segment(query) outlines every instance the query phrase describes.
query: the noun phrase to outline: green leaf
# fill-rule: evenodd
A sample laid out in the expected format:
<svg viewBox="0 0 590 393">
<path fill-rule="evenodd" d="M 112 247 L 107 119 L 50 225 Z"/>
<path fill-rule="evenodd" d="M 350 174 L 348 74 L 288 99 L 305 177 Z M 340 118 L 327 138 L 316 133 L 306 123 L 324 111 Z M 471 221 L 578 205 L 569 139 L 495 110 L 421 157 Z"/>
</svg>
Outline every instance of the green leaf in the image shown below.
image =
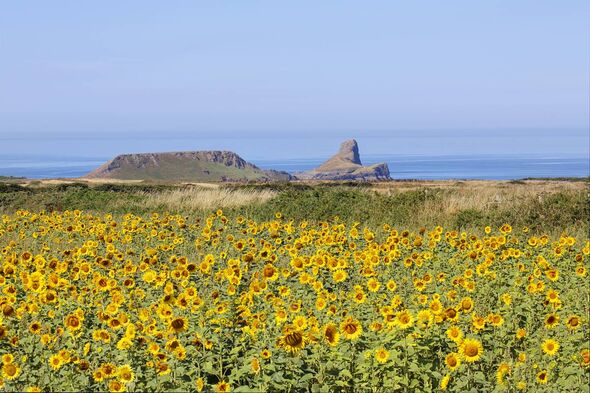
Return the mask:
<svg viewBox="0 0 590 393">
<path fill-rule="evenodd" d="M 240 386 L 234 389 L 232 389 L 232 391 L 237 393 L 244 392 L 242 393 L 252 392 L 253 390 L 253 389 L 246 385 L 242 385 L 244 386 Z"/>
<path fill-rule="evenodd" d="M 304 375 L 300 378 L 299 379 L 299 383 L 307 382 L 308 381 L 314 378 L 314 375 L 309 373 Z"/>
<path fill-rule="evenodd" d="M 208 361 L 203 363 L 202 368 L 205 372 L 211 374 L 215 374 L 216 372 L 216 371 L 213 366 L 212 362 Z"/>
<path fill-rule="evenodd" d="M 474 373 L 474 380 L 479 383 L 485 383 L 486 381 L 485 375 L 480 371 Z"/>
</svg>

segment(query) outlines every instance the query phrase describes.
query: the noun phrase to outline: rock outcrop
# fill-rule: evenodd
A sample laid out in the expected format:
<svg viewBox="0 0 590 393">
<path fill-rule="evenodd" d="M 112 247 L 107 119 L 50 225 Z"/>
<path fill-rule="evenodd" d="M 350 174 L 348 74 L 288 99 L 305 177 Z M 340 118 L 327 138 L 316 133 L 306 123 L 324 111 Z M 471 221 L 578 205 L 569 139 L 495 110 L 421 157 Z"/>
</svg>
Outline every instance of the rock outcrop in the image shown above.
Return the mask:
<svg viewBox="0 0 590 393">
<path fill-rule="evenodd" d="M 98 178 L 132 180 L 199 181 L 282 181 L 293 179 L 291 175 L 286 172 L 282 172 L 271 170 L 264 170 L 246 161 L 235 153 L 228 151 L 190 151 L 186 152 L 148 153 L 119 155 L 85 176 L 87 178 Z"/>
<path fill-rule="evenodd" d="M 390 176 L 388 167 L 386 163 L 381 163 L 368 166 L 363 166 L 360 158 L 357 141 L 353 139 L 342 142 L 339 152 L 328 160 L 318 167 L 312 170 L 295 174 L 297 179 L 308 180 L 345 180 L 364 181 L 389 180 Z"/>
</svg>

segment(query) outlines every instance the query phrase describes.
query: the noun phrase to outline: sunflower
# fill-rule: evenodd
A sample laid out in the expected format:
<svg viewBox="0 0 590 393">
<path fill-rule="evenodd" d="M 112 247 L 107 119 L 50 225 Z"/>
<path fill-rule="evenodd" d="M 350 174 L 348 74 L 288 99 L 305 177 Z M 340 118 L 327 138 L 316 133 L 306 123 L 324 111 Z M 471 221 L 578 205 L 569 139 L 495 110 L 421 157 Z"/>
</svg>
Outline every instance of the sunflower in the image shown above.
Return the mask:
<svg viewBox="0 0 590 393">
<path fill-rule="evenodd" d="M 396 320 L 397 324 L 400 329 L 406 329 L 412 326 L 413 326 L 414 318 L 411 313 L 407 310 L 403 310 L 403 311 L 398 312 L 396 316 Z"/>
<path fill-rule="evenodd" d="M 441 302 L 437 299 L 433 299 L 429 306 L 430 309 L 433 314 L 437 315 L 443 312 L 443 306 Z"/>
<path fill-rule="evenodd" d="M 99 382 L 103 381 L 105 377 L 101 370 L 100 371 L 100 367 L 99 369 L 97 369 L 93 372 L 92 376 L 94 380 L 94 381 Z"/>
<path fill-rule="evenodd" d="M 446 374 L 441 380 L 440 385 L 440 389 L 444 391 L 446 390 L 450 381 L 451 376 L 450 374 Z"/>
<path fill-rule="evenodd" d="M 125 392 L 126 390 L 126 386 L 121 382 L 117 380 L 113 380 L 109 382 L 109 391 L 112 392 L 116 393 L 121 392 Z"/>
<path fill-rule="evenodd" d="M 526 337 L 527 333 L 526 329 L 522 328 L 518 328 L 516 332 L 516 338 L 520 340 L 520 339 L 524 339 L 522 338 Z"/>
<path fill-rule="evenodd" d="M 456 353 L 452 352 L 445 356 L 445 363 L 450 370 L 453 371 L 457 369 L 460 366 L 461 362 L 459 355 Z"/>
<path fill-rule="evenodd" d="M 285 334 L 281 337 L 280 341 L 280 345 L 289 352 L 295 353 L 304 348 L 305 344 L 305 340 L 303 334 L 299 331 L 293 331 Z"/>
<path fill-rule="evenodd" d="M 473 310 L 474 305 L 473 301 L 470 297 L 467 297 L 463 298 L 460 304 L 461 309 L 464 313 L 468 313 Z"/>
<path fill-rule="evenodd" d="M 187 319 L 183 317 L 178 317 L 171 320 L 169 326 L 170 331 L 172 331 L 176 333 L 179 333 L 184 331 L 187 329 L 188 325 Z"/>
<path fill-rule="evenodd" d="M 167 375 L 171 373 L 171 371 L 172 371 L 167 362 L 162 361 L 158 361 L 156 365 L 156 370 L 158 375 L 161 376 Z"/>
<path fill-rule="evenodd" d="M 55 355 L 50 356 L 48 360 L 49 365 L 50 365 L 53 370 L 58 370 L 63 364 L 62 358 L 57 354 L 53 354 Z"/>
<path fill-rule="evenodd" d="M 497 327 L 501 326 L 504 322 L 504 318 L 499 314 L 490 314 L 489 318 L 488 319 L 491 325 Z"/>
<path fill-rule="evenodd" d="M 451 307 L 448 307 L 444 312 L 444 317 L 448 320 L 455 322 L 458 320 L 459 316 L 459 314 L 455 308 Z"/>
<path fill-rule="evenodd" d="M 76 315 L 74 314 L 70 314 L 65 318 L 64 323 L 68 330 L 74 332 L 80 329 L 81 329 L 82 326 L 80 318 Z"/>
<path fill-rule="evenodd" d="M 359 321 L 354 318 L 350 316 L 340 324 L 340 329 L 345 338 L 349 340 L 354 340 L 358 338 L 362 334 L 363 330 L 362 326 Z"/>
<path fill-rule="evenodd" d="M 472 317 L 472 321 L 473 329 L 476 331 L 482 330 L 485 328 L 485 324 L 486 322 L 485 318 L 473 315 Z"/>
<path fill-rule="evenodd" d="M 347 279 L 348 275 L 347 275 L 346 271 L 342 270 L 336 270 L 332 275 L 333 280 L 335 283 L 339 283 L 342 282 Z"/>
<path fill-rule="evenodd" d="M 271 351 L 267 349 L 263 349 L 260 353 L 261 357 L 264 359 L 269 359 L 272 355 Z"/>
<path fill-rule="evenodd" d="M 41 323 L 37 321 L 33 321 L 29 326 L 29 331 L 33 334 L 39 334 L 42 328 L 42 327 Z"/>
<path fill-rule="evenodd" d="M 583 367 L 588 368 L 590 365 L 590 349 L 586 349 L 588 348 L 584 349 L 583 349 L 580 354 L 582 359 L 581 362 L 581 363 Z"/>
<path fill-rule="evenodd" d="M 501 363 L 498 368 L 496 374 L 496 380 L 498 385 L 502 385 L 506 384 L 504 379 L 505 375 L 510 373 L 510 365 L 506 363 Z"/>
<path fill-rule="evenodd" d="M 14 379 L 18 376 L 20 372 L 20 368 L 16 364 L 10 363 L 8 364 L 4 364 L 2 367 L 2 376 L 6 379 L 10 380 Z"/>
<path fill-rule="evenodd" d="M 482 344 L 479 340 L 471 338 L 466 338 L 462 343 L 460 347 L 460 352 L 464 359 L 468 362 L 474 362 L 480 359 L 483 352 L 483 348 Z"/>
<path fill-rule="evenodd" d="M 257 374 L 260 372 L 261 368 L 260 361 L 258 360 L 259 359 L 255 357 L 251 359 L 250 363 L 250 367 L 251 371 L 253 374 Z"/>
<path fill-rule="evenodd" d="M 298 330 L 303 330 L 307 328 L 308 324 L 308 323 L 307 319 L 303 316 L 299 315 L 300 316 L 295 317 L 293 321 L 293 326 Z"/>
<path fill-rule="evenodd" d="M 579 316 L 575 315 L 571 315 L 568 319 L 566 323 L 566 326 L 571 330 L 575 330 L 579 328 L 581 324 L 581 319 Z"/>
<path fill-rule="evenodd" d="M 68 350 L 63 349 L 59 351 L 57 355 L 60 357 L 62 363 L 65 364 L 69 363 L 72 360 L 70 354 Z"/>
<path fill-rule="evenodd" d="M 200 378 L 197 378 L 196 383 L 195 382 L 196 386 L 197 392 L 199 392 L 203 391 L 205 384 L 205 383 L 202 377 L 198 377 Z"/>
<path fill-rule="evenodd" d="M 390 356 L 389 350 L 388 352 L 385 348 L 380 348 L 375 351 L 375 358 L 377 361 L 378 362 L 382 364 L 386 362 L 387 362 Z"/>
<path fill-rule="evenodd" d="M 316 310 L 320 311 L 324 309 L 326 307 L 327 303 L 326 299 L 322 298 L 323 297 L 318 297 L 315 303 Z"/>
<path fill-rule="evenodd" d="M 187 352 L 185 348 L 183 347 L 178 347 L 174 352 L 175 357 L 180 360 L 185 360 L 187 356 Z"/>
<path fill-rule="evenodd" d="M 126 365 L 120 366 L 117 371 L 117 375 L 120 380 L 125 383 L 133 382 L 134 378 L 134 374 L 132 368 L 127 363 Z"/>
<path fill-rule="evenodd" d="M 431 313 L 429 309 L 425 309 L 420 311 L 419 311 L 417 315 L 417 323 L 420 328 L 424 329 L 432 325 L 434 318 L 433 314 Z"/>
<path fill-rule="evenodd" d="M 544 324 L 546 328 L 553 328 L 559 324 L 559 317 L 557 314 L 551 313 L 552 314 L 548 314 L 545 319 Z"/>
<path fill-rule="evenodd" d="M 336 326 L 335 325 L 330 323 L 331 324 L 327 324 L 324 328 L 323 334 L 324 338 L 330 346 L 334 346 L 338 344 L 340 336 L 340 335 Z"/>
<path fill-rule="evenodd" d="M 556 341 L 552 339 L 547 339 L 542 343 L 541 347 L 544 353 L 550 356 L 554 356 L 558 351 L 560 347 L 559 343 Z"/>
<path fill-rule="evenodd" d="M 9 364 L 13 363 L 14 359 L 14 357 L 12 354 L 8 353 L 3 355 L 2 355 L 1 359 L 3 364 Z"/>
<path fill-rule="evenodd" d="M 559 277 L 559 271 L 555 269 L 550 269 L 545 272 L 546 276 L 552 281 L 556 281 Z"/>
<path fill-rule="evenodd" d="M 360 290 L 356 290 L 353 296 L 353 300 L 358 304 L 363 304 L 366 300 L 366 295 L 362 289 Z"/>
<path fill-rule="evenodd" d="M 548 381 L 548 374 L 547 370 L 542 370 L 536 374 L 536 381 L 541 384 L 546 384 Z"/>
<path fill-rule="evenodd" d="M 448 338 L 457 343 L 461 341 L 463 337 L 463 333 L 460 327 L 453 325 L 446 331 Z"/>
<path fill-rule="evenodd" d="M 117 372 L 117 367 L 112 363 L 105 363 L 101 365 L 100 369 L 105 378 L 111 378 L 115 376 Z"/>
<path fill-rule="evenodd" d="M 263 275 L 267 280 L 274 281 L 278 278 L 278 272 L 276 268 L 272 265 L 271 264 L 267 264 L 263 269 L 262 273 Z"/>
<path fill-rule="evenodd" d="M 224 381 L 220 381 L 216 386 L 216 389 L 217 393 L 225 393 L 229 392 L 231 388 L 230 384 Z"/>
<path fill-rule="evenodd" d="M 386 285 L 387 290 L 392 292 L 396 290 L 397 286 L 396 282 L 392 279 L 393 280 L 389 280 Z"/>
<path fill-rule="evenodd" d="M 379 281 L 378 280 L 374 278 L 370 278 L 367 283 L 367 287 L 370 292 L 376 292 L 380 289 L 381 285 Z"/>
</svg>

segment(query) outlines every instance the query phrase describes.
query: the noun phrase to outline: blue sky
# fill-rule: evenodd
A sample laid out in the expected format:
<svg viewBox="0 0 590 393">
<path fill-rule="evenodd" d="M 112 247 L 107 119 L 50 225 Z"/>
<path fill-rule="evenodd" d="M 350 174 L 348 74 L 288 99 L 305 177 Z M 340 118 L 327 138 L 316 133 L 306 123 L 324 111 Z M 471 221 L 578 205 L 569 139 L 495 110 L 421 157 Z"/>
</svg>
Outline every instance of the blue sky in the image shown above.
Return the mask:
<svg viewBox="0 0 590 393">
<path fill-rule="evenodd" d="M 174 134 L 242 137 L 250 135 L 324 135 L 367 137 L 375 134 L 456 137 L 458 129 L 480 136 L 499 132 L 532 137 L 530 149 L 552 149 L 533 139 L 537 132 L 579 136 L 565 151 L 586 152 L 579 146 L 588 130 L 590 34 L 588 24 L 590 1 L 402 1 L 210 1 L 25 1 L 4 2 L 0 9 L 0 138 L 31 135 L 104 135 L 109 137 Z M 36 143 L 43 148 L 41 137 Z"/>
</svg>

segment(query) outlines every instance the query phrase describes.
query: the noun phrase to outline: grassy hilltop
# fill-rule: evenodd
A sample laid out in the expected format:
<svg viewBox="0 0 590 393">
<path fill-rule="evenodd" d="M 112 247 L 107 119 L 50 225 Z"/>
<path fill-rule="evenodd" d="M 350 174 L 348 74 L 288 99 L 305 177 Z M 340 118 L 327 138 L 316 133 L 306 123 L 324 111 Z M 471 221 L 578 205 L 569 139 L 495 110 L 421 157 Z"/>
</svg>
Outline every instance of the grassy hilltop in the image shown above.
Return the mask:
<svg viewBox="0 0 590 393">
<path fill-rule="evenodd" d="M 236 154 L 228 151 L 189 151 L 185 152 L 151 153 L 129 154 L 119 155 L 85 176 L 90 179 L 108 179 L 131 180 L 212 182 L 233 181 L 273 181 L 288 180 L 292 177 L 288 173 L 271 170 L 264 170 L 246 161 Z"/>
</svg>

